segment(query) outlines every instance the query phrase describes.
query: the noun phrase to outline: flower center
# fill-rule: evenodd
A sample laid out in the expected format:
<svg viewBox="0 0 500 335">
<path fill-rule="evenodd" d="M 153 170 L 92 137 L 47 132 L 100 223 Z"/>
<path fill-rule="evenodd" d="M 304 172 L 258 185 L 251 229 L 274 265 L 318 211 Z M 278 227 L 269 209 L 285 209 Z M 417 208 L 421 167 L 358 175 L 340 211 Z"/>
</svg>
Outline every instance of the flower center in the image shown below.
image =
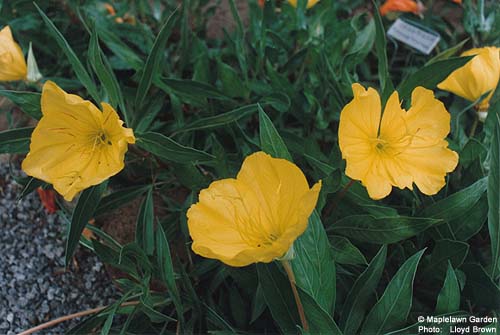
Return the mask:
<svg viewBox="0 0 500 335">
<path fill-rule="evenodd" d="M 95 135 L 95 137 L 94 142 L 96 146 L 105 145 L 103 144 L 112 145 L 112 143 L 106 133 L 102 130 Z"/>
</svg>

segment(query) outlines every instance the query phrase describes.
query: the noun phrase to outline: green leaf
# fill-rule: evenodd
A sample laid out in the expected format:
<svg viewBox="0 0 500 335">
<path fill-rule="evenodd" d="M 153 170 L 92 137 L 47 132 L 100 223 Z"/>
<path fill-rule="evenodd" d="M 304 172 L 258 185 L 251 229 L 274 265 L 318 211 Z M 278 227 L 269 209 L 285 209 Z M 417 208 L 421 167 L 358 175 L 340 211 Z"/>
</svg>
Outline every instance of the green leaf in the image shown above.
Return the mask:
<svg viewBox="0 0 500 335">
<path fill-rule="evenodd" d="M 147 255 L 152 255 L 154 250 L 154 222 L 155 218 L 154 213 L 154 206 L 153 201 L 152 188 L 150 188 L 145 197 L 142 203 L 137 217 L 136 230 L 135 238 L 138 245 L 141 246 Z"/>
<path fill-rule="evenodd" d="M 105 335 L 109 334 L 113 321 L 114 317 L 117 313 L 122 303 L 123 304 L 133 293 L 133 291 L 128 291 L 130 292 L 124 293 L 122 297 L 111 306 L 110 306 L 98 314 L 107 314 L 108 316 L 103 326 L 101 331 L 101 335 Z"/>
<path fill-rule="evenodd" d="M 115 34 L 108 28 L 99 26 L 97 21 L 96 28 L 98 32 L 98 36 L 115 55 L 120 59 L 127 64 L 136 71 L 143 67 L 143 62 L 141 58 L 130 48 Z"/>
<path fill-rule="evenodd" d="M 466 282 L 462 292 L 465 297 L 471 300 L 472 304 L 489 309 L 500 309 L 500 290 L 499 288 L 481 265 L 472 263 L 466 263 L 459 268 L 466 274 Z"/>
<path fill-rule="evenodd" d="M 336 278 L 335 265 L 330 250 L 328 239 L 319 215 L 316 210 L 310 215 L 307 229 L 293 244 L 295 257 L 290 261 L 296 280 L 296 284 L 312 297 L 321 308 L 329 312 L 333 311 L 336 292 L 336 287 L 335 276 Z"/>
<path fill-rule="evenodd" d="M 376 37 L 375 20 L 372 19 L 362 30 L 357 32 L 356 37 L 353 43 L 348 52 L 343 59 L 343 63 L 350 68 L 354 68 L 355 66 L 363 61 L 372 49 Z M 358 15 L 351 20 L 358 20 Z"/>
<path fill-rule="evenodd" d="M 274 263 L 265 264 L 261 263 L 257 263 L 256 266 L 260 284 L 268 307 L 273 317 L 273 319 L 279 326 L 283 333 L 288 334 L 297 333 L 297 327 L 300 323 L 300 319 L 297 310 L 290 284 Z"/>
<path fill-rule="evenodd" d="M 242 78 L 238 74 L 232 67 L 228 65 L 223 63 L 222 61 L 217 61 L 217 69 L 218 77 L 222 84 L 222 90 L 227 96 L 232 97 L 245 97 L 248 93 L 248 89 L 244 86 Z"/>
<path fill-rule="evenodd" d="M 23 185 L 23 189 L 17 198 L 18 200 L 23 198 L 35 190 L 39 187 L 41 187 L 47 184 L 43 181 L 32 177 L 27 177 L 27 182 Z M 19 183 L 18 181 L 15 182 Z"/>
<path fill-rule="evenodd" d="M 375 47 L 378 60 L 378 75 L 380 83 L 380 87 L 382 92 L 382 100 L 384 105 L 386 100 L 391 93 L 393 89 L 393 85 L 390 77 L 386 46 L 387 42 L 382 20 L 379 10 L 378 6 L 374 3 L 375 39 Z"/>
<path fill-rule="evenodd" d="M 445 233 L 443 237 L 464 241 L 468 240 L 479 232 L 486 221 L 487 221 L 488 209 L 487 197 L 485 193 L 481 198 L 469 211 L 459 218 L 454 220 L 448 224 L 444 224 L 438 227 L 438 231 Z M 446 228 L 451 229 L 452 234 L 446 234 Z"/>
<path fill-rule="evenodd" d="M 209 84 L 192 80 L 174 79 L 167 79 L 165 78 L 160 81 L 166 86 L 174 93 L 180 95 L 189 96 L 193 96 L 199 99 L 200 97 L 218 99 L 230 99 L 228 96 L 221 92 L 211 85 Z"/>
<path fill-rule="evenodd" d="M 318 305 L 316 300 L 308 294 L 299 288 L 299 293 L 301 301 L 303 305 L 306 318 L 310 329 L 309 330 L 311 334 L 319 334 L 338 335 L 342 335 L 342 333 L 333 319 L 328 312 L 323 309 L 320 305 Z"/>
<path fill-rule="evenodd" d="M 482 178 L 470 186 L 449 196 L 448 197 L 437 202 L 424 209 L 421 213 L 421 217 L 429 217 L 444 220 L 450 222 L 466 214 L 480 199 L 486 190 L 487 186 L 487 178 Z"/>
<path fill-rule="evenodd" d="M 456 57 L 444 60 L 437 61 L 421 68 L 414 73 L 410 75 L 398 86 L 398 90 L 401 100 L 405 100 L 409 99 L 411 94 L 415 87 L 420 86 L 430 89 L 435 89 L 438 84 L 445 79 L 455 70 L 466 64 L 469 60 L 473 58 L 471 55 L 467 57 Z"/>
<path fill-rule="evenodd" d="M 425 65 L 428 65 L 436 62 L 439 61 L 448 59 L 454 55 L 463 48 L 463 47 L 469 40 L 469 38 L 466 38 L 466 39 L 457 44 L 452 47 L 445 50 L 441 52 L 429 60 Z"/>
<path fill-rule="evenodd" d="M 135 107 L 138 111 L 143 104 L 143 102 L 147 95 L 147 93 L 155 76 L 161 74 L 160 65 L 161 61 L 164 56 L 165 46 L 169 36 L 177 20 L 178 13 L 176 9 L 167 19 L 161 28 L 155 40 L 151 50 L 148 56 L 144 67 L 142 73 L 137 90 L 135 100 Z"/>
<path fill-rule="evenodd" d="M 152 187 L 149 185 L 142 185 L 140 186 L 135 186 L 124 188 L 103 197 L 99 203 L 94 215 L 97 216 L 105 214 L 124 205 L 129 202 L 135 199 L 142 194 Z"/>
<path fill-rule="evenodd" d="M 267 153 L 276 158 L 282 158 L 287 160 L 292 161 L 292 158 L 283 140 L 274 126 L 272 122 L 262 108 L 258 104 L 259 116 L 259 125 L 260 145 L 262 150 Z"/>
<path fill-rule="evenodd" d="M 101 100 L 96 87 L 93 81 L 83 65 L 76 55 L 72 48 L 61 33 L 53 23 L 39 7 L 35 2 L 34 4 L 53 37 L 68 59 L 77 77 L 88 92 L 95 102 L 99 103 Z"/>
<path fill-rule="evenodd" d="M 257 111 L 257 107 L 256 103 L 251 105 L 243 106 L 225 113 L 220 114 L 213 116 L 202 118 L 194 121 L 177 131 L 177 133 L 196 130 L 207 129 L 219 127 L 235 122 L 239 120 L 252 114 Z"/>
<path fill-rule="evenodd" d="M 490 149 L 490 169 L 488 177 L 488 187 L 487 191 L 489 211 L 488 212 L 488 226 L 491 243 L 492 253 L 492 268 L 491 270 L 492 278 L 496 279 L 500 273 L 500 114 L 497 112 L 495 120 L 495 128 Z"/>
<path fill-rule="evenodd" d="M 0 154 L 9 153 L 25 153 L 29 152 L 30 141 L 32 132 L 33 132 L 34 128 L 30 127 L 21 128 L 6 130 L 0 132 Z"/>
<path fill-rule="evenodd" d="M 399 269 L 388 285 L 382 296 L 369 313 L 363 325 L 361 333 L 377 335 L 396 329 L 405 323 L 412 305 L 413 287 L 413 282 L 418 264 L 421 257 L 425 251 L 425 249 L 418 252 L 407 260 Z"/>
<path fill-rule="evenodd" d="M 432 253 L 429 264 L 422 273 L 422 277 L 436 277 L 440 278 L 445 276 L 447 265 L 450 261 L 454 268 L 459 267 L 464 261 L 469 249 L 469 244 L 463 242 L 445 239 L 437 241 Z"/>
<path fill-rule="evenodd" d="M 158 228 L 156 236 L 156 243 L 157 247 L 156 252 L 157 261 L 159 266 L 160 272 L 160 277 L 167 287 L 169 293 L 174 303 L 177 312 L 177 316 L 180 321 L 180 332 L 184 324 L 183 309 L 180 297 L 175 280 L 175 276 L 170 250 L 169 244 L 165 232 L 162 226 L 158 224 Z"/>
<path fill-rule="evenodd" d="M 118 81 L 114 73 L 108 63 L 103 60 L 103 54 L 99 45 L 97 33 L 93 30 L 91 37 L 88 52 L 90 62 L 95 73 L 101 82 L 106 92 L 109 97 L 111 106 L 116 109 L 119 106 L 125 118 L 126 123 L 128 124 L 129 118 Z"/>
<path fill-rule="evenodd" d="M 382 244 L 395 243 L 414 236 L 424 231 L 430 227 L 442 223 L 442 220 L 429 218 L 403 217 L 405 216 L 389 217 L 376 217 L 369 215 L 352 215 L 344 218 L 334 223 L 327 231 L 364 242 Z"/>
<path fill-rule="evenodd" d="M 444 283 L 442 288 L 438 296 L 435 311 L 436 314 L 441 314 L 453 312 L 458 311 L 460 306 L 460 289 L 458 281 L 453 267 L 449 261 L 448 266 Z"/>
<path fill-rule="evenodd" d="M 27 114 L 37 120 L 39 120 L 42 116 L 40 103 L 41 95 L 40 93 L 28 92 L 15 91 L 9 90 L 0 90 L 0 96 L 6 97 L 23 110 Z"/>
<path fill-rule="evenodd" d="M 99 185 L 93 186 L 83 191 L 79 198 L 76 206 L 73 212 L 69 227 L 65 253 L 65 264 L 68 266 L 79 242 L 81 234 L 89 220 L 93 217 L 95 210 L 100 201 L 102 195 L 107 186 L 107 180 Z"/>
<path fill-rule="evenodd" d="M 364 256 L 358 248 L 351 243 L 349 239 L 339 236 L 332 236 L 329 238 L 332 248 L 332 252 L 333 258 L 336 263 L 343 264 L 360 265 L 358 264 L 366 265 L 367 262 Z"/>
<path fill-rule="evenodd" d="M 190 161 L 205 162 L 213 160 L 214 156 L 203 151 L 181 145 L 170 138 L 155 132 L 149 132 L 142 134 L 136 134 L 137 140 L 137 145 L 141 148 L 165 160 L 181 163 L 185 163 Z"/>
<path fill-rule="evenodd" d="M 387 254 L 387 246 L 383 245 L 362 274 L 358 277 L 347 296 L 343 306 L 340 322 L 339 323 L 345 334 L 355 334 L 360 326 L 371 298 L 374 294 L 377 287 L 383 271 Z"/>
</svg>

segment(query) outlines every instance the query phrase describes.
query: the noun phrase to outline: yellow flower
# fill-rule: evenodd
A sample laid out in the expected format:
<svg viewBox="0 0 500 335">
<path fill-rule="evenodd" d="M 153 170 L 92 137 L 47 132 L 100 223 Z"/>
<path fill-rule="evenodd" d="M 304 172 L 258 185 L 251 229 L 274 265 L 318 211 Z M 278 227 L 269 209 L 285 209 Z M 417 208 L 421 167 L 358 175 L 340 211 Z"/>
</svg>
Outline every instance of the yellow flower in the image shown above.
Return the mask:
<svg viewBox="0 0 500 335">
<path fill-rule="evenodd" d="M 308 0 L 306 5 L 308 9 L 312 7 L 318 3 L 320 1 L 318 0 Z M 288 0 L 288 3 L 292 5 L 293 7 L 297 7 L 298 0 Z"/>
<path fill-rule="evenodd" d="M 9 26 L 5 26 L 0 32 L 0 81 L 8 81 L 25 80 L 27 73 L 27 67 L 22 50 L 18 44 L 14 40 Z"/>
<path fill-rule="evenodd" d="M 496 47 L 485 47 L 468 50 L 461 55 L 468 56 L 477 55 L 460 68 L 451 73 L 444 81 L 438 84 L 438 88 L 451 92 L 470 101 L 474 102 L 487 92 L 491 91 L 478 107 L 479 110 L 487 110 L 489 106 L 489 102 L 498 84 L 500 76 L 500 56 L 499 54 L 500 48 Z"/>
<path fill-rule="evenodd" d="M 258 262 L 270 262 L 282 256 L 289 250 L 295 239 L 307 229 L 308 219 L 315 207 L 321 186 L 321 180 L 310 189 L 303 173 L 297 166 L 287 160 L 274 158 L 262 152 L 257 152 L 246 158 L 237 177 L 215 181 L 206 189 L 202 190 L 199 195 L 199 202 L 191 206 L 187 214 L 189 231 L 193 241 L 192 248 L 195 253 L 208 258 L 218 259 L 231 266 L 244 266 Z"/>
<path fill-rule="evenodd" d="M 128 148 L 128 143 L 134 143 L 135 139 L 132 129 L 122 127 L 123 123 L 114 109 L 106 103 L 102 103 L 103 112 L 90 102 L 72 94 L 68 94 L 51 81 L 47 81 L 43 87 L 41 101 L 42 117 L 32 134 L 30 147 L 30 151 L 22 164 L 22 169 L 29 175 L 53 184 L 55 190 L 61 194 L 66 200 L 71 201 L 77 193 L 84 189 L 97 184 L 116 174 L 124 168 L 124 156 Z"/>
<path fill-rule="evenodd" d="M 382 199 L 390 193 L 393 186 L 412 189 L 414 182 L 424 194 L 431 195 L 437 193 L 445 184 L 445 173 L 453 171 L 459 161 L 457 153 L 447 148 L 448 144 L 445 139 L 450 129 L 450 116 L 441 102 L 434 98 L 433 92 L 422 87 L 416 87 L 412 94 L 412 107 L 407 111 L 401 109 L 398 94 L 395 90 L 389 99 L 381 118 L 381 102 L 378 94 L 372 87 L 367 90 L 359 84 L 352 84 L 354 99 L 341 111 L 339 130 L 339 143 L 342 154 L 347 163 L 346 175 L 363 183 L 372 199 Z"/>
</svg>

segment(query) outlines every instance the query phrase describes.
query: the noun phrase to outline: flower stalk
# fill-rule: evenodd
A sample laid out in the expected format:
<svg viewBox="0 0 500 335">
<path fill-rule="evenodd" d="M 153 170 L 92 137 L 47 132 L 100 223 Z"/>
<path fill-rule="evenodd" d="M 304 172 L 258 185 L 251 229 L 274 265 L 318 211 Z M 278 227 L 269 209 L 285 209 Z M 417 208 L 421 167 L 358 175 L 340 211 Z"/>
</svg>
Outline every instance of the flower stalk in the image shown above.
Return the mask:
<svg viewBox="0 0 500 335">
<path fill-rule="evenodd" d="M 293 293 L 296 303 L 298 311 L 304 332 L 309 332 L 309 328 L 302 303 L 296 287 L 296 282 L 292 267 L 288 260 L 281 260 L 281 262 L 287 274 Z"/>
</svg>

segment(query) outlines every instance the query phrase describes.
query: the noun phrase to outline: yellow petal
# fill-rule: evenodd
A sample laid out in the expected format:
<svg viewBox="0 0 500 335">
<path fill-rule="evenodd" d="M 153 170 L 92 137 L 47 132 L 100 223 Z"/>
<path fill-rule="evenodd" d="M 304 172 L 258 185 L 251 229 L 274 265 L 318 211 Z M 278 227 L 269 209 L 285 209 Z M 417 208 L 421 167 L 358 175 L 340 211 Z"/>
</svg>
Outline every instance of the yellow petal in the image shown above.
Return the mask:
<svg viewBox="0 0 500 335">
<path fill-rule="evenodd" d="M 214 258 L 233 266 L 243 266 L 258 262 L 269 262 L 284 255 L 289 249 L 296 238 L 306 230 L 308 219 L 316 204 L 321 185 L 320 181 L 310 190 L 304 175 L 297 166 L 285 160 L 273 158 L 261 151 L 247 157 L 236 179 L 226 179 L 214 182 L 206 189 L 201 191 L 198 203 L 194 204 L 188 211 L 188 226 L 193 242 L 192 250 L 205 257 Z"/>
<path fill-rule="evenodd" d="M 25 80 L 27 73 L 27 68 L 23 53 L 19 45 L 14 40 L 9 26 L 5 26 L 0 32 L 0 81 L 8 81 Z"/>
<path fill-rule="evenodd" d="M 407 113 L 401 108 L 397 92 L 393 93 L 388 100 L 382 117 L 379 134 L 377 128 L 373 130 L 373 118 L 364 118 L 359 116 L 370 112 L 371 104 L 365 103 L 357 103 L 358 92 L 365 93 L 359 84 L 355 90 L 355 99 L 342 110 L 339 128 L 339 143 L 343 156 L 346 160 L 346 175 L 361 182 L 367 189 L 369 196 L 374 199 L 382 199 L 390 193 L 393 186 L 412 189 L 414 183 L 426 194 L 434 194 L 440 190 L 445 183 L 444 176 L 456 167 L 458 160 L 458 155 L 447 148 L 448 143 L 444 139 L 450 131 L 450 117 L 443 104 L 434 98 L 433 92 L 419 86 L 412 92 L 412 106 Z"/>
<path fill-rule="evenodd" d="M 320 1 L 318 0 L 308 0 L 307 3 L 306 7 L 309 9 L 310 8 L 317 4 Z M 294 7 L 297 7 L 298 0 L 288 0 L 288 3 Z"/>
<path fill-rule="evenodd" d="M 450 131 L 450 115 L 447 111 L 443 103 L 435 98 L 432 91 L 421 87 L 416 87 L 412 93 L 412 105 L 406 114 L 405 118 L 409 133 L 419 136 L 442 139 L 447 136 Z"/>
<path fill-rule="evenodd" d="M 438 88 L 451 92 L 470 101 L 475 101 L 488 91 L 492 91 L 483 101 L 480 108 L 487 108 L 489 101 L 497 86 L 500 76 L 500 57 L 499 53 L 500 49 L 496 47 L 486 47 L 482 48 L 472 49 L 463 53 L 462 56 L 466 56 L 477 55 L 462 67 L 453 72 L 442 82 L 438 84 Z"/>
<path fill-rule="evenodd" d="M 414 182 L 422 193 L 429 195 L 435 195 L 445 184 L 445 177 L 447 173 L 453 171 L 456 167 L 458 163 L 458 154 L 447 148 L 448 144 L 446 140 L 437 141 L 429 138 L 425 138 L 415 137 L 412 143 L 405 152 L 401 154 L 399 158 L 409 172 L 412 176 Z"/>
<path fill-rule="evenodd" d="M 347 162 L 346 175 L 354 179 L 363 180 L 371 168 L 373 163 L 373 156 L 375 143 L 378 133 L 381 111 L 381 104 L 379 95 L 374 89 L 370 88 L 366 90 L 359 84 L 353 84 L 352 86 L 354 97 L 352 101 L 344 107 L 341 113 L 338 134 L 339 145 L 343 156 Z"/>
<path fill-rule="evenodd" d="M 340 115 L 339 134 L 339 144 L 343 157 L 346 158 L 352 153 L 356 154 L 359 150 L 360 144 L 363 149 L 368 149 L 364 146 L 369 139 L 377 138 L 381 113 L 381 105 L 380 98 L 377 91 L 372 88 L 366 90 L 358 83 L 352 85 L 354 97 L 352 101 L 344 107 Z"/>
<path fill-rule="evenodd" d="M 55 190 L 70 202 L 79 191 L 98 184 L 116 174 L 124 168 L 124 155 L 128 148 L 127 144 L 135 141 L 132 130 L 124 128 L 115 110 L 110 106 L 103 103 L 104 114 L 90 102 L 82 99 L 76 95 L 68 94 L 58 87 L 55 83 L 49 81 L 43 86 L 41 102 L 42 117 L 32 134 L 30 146 L 30 151 L 22 164 L 23 170 L 29 175 L 53 184 Z"/>
<path fill-rule="evenodd" d="M 407 132 L 406 125 L 404 118 L 406 113 L 400 106 L 399 96 L 397 91 L 394 91 L 389 98 L 386 104 L 382 118 L 380 128 L 380 138 L 386 141 L 395 142 L 404 137 Z"/>
</svg>

